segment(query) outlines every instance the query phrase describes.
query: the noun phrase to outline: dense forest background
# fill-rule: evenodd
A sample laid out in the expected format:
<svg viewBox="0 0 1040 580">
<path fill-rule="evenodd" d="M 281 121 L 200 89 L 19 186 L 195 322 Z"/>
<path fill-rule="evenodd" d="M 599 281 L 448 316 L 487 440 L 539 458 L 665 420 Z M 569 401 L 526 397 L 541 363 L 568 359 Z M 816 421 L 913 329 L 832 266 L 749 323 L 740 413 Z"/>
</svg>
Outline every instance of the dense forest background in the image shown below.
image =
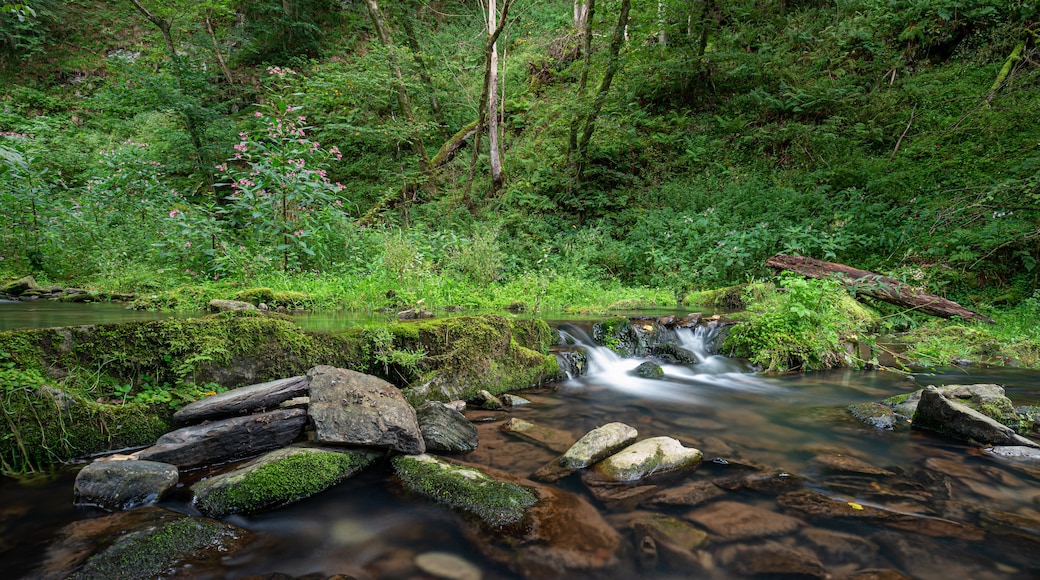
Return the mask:
<svg viewBox="0 0 1040 580">
<path fill-rule="evenodd" d="M 483 288 L 514 283 L 598 288 L 616 284 L 660 288 L 679 300 L 694 289 L 727 285 L 765 275 L 764 258 L 783 251 L 885 272 L 934 292 L 975 303 L 1015 305 L 1034 296 L 1040 270 L 1040 63 L 1038 3 L 1026 0 L 498 0 L 497 6 L 474 0 L 98 0 L 94 2 L 35 0 L 5 6 L 0 18 L 0 273 L 138 292 L 202 283 L 367 279 L 369 299 L 391 288 L 415 301 L 437 292 L 455 304 Z M 490 84 L 489 10 L 496 15 L 497 81 Z M 477 125 L 482 117 L 497 120 L 497 144 Z"/>
</svg>

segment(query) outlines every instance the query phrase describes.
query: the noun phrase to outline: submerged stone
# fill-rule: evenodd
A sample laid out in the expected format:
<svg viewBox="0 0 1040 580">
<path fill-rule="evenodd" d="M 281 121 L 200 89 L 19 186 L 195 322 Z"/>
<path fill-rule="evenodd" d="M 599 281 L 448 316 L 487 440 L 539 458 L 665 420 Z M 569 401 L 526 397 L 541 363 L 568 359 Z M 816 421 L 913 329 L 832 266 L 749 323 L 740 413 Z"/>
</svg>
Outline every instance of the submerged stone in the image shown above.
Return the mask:
<svg viewBox="0 0 1040 580">
<path fill-rule="evenodd" d="M 488 527 L 495 528 L 518 523 L 524 518 L 527 509 L 538 500 L 531 490 L 519 485 L 497 481 L 476 468 L 459 466 L 428 455 L 396 456 L 393 461 L 395 473 L 406 489 L 452 508 L 476 517 Z"/>
<path fill-rule="evenodd" d="M 585 477 L 588 481 L 602 480 L 618 482 L 635 482 L 654 476 L 670 474 L 694 470 L 699 464 L 703 455 L 698 449 L 684 447 L 677 439 L 667 437 L 653 437 L 633 444 L 598 463 Z"/>
<path fill-rule="evenodd" d="M 576 442 L 559 458 L 558 462 L 561 466 L 573 469 L 579 469 L 587 467 L 607 457 L 634 442 L 638 436 L 638 431 L 629 425 L 619 422 L 612 422 L 592 430 L 587 433 Z"/>
<path fill-rule="evenodd" d="M 569 449 L 573 442 L 573 436 L 568 432 L 539 425 L 514 417 L 502 425 L 502 430 L 558 453 L 561 453 Z"/>
<path fill-rule="evenodd" d="M 743 540 L 781 535 L 795 531 L 802 524 L 798 519 L 769 510 L 754 506 L 732 501 L 720 501 L 686 514 L 685 518 L 707 529 L 713 534 L 726 541 Z"/>
<path fill-rule="evenodd" d="M 1005 445 L 1017 445 L 1040 447 L 1040 445 L 1015 433 L 1011 428 L 965 405 L 945 397 L 934 386 L 924 389 L 913 418 L 913 427 L 937 432 L 956 439 L 984 444 Z"/>
<path fill-rule="evenodd" d="M 132 454 L 138 459 L 163 462 L 186 468 L 223 463 L 248 457 L 287 445 L 300 435 L 307 420 L 307 413 L 300 409 L 281 409 L 261 414 L 225 419 L 179 429 L 168 433 L 159 438 L 153 446 Z"/>
<path fill-rule="evenodd" d="M 500 399 L 503 404 L 508 407 L 513 407 L 526 406 L 531 404 L 531 401 L 525 398 L 507 393 L 501 396 Z"/>
<path fill-rule="evenodd" d="M 327 366 L 316 366 L 306 374 L 310 380 L 310 404 L 307 412 L 312 420 L 315 428 L 315 442 L 388 448 L 405 453 L 424 453 L 426 448 L 420 430 L 415 410 L 397 388 L 382 379 L 354 371 Z"/>
<path fill-rule="evenodd" d="M 367 467 L 379 457 L 378 453 L 350 450 L 336 450 L 311 447 L 291 447 L 271 452 L 233 471 L 203 480 L 192 487 L 195 497 L 195 504 L 201 512 L 216 517 L 237 513 L 254 513 L 289 504 L 314 495 L 352 476 Z"/>
<path fill-rule="evenodd" d="M 891 407 L 875 402 L 865 402 L 847 406 L 848 411 L 858 420 L 867 425 L 878 429 L 889 430 L 894 430 L 900 423 Z"/>
<path fill-rule="evenodd" d="M 156 502 L 177 484 L 179 476 L 178 469 L 173 465 L 151 461 L 127 460 L 119 461 L 97 460 L 81 469 L 76 478 L 74 488 L 74 503 L 78 506 L 96 506 L 111 510 L 124 510 Z"/>
<path fill-rule="evenodd" d="M 641 503 L 646 506 L 653 507 L 679 506 L 692 507 L 711 501 L 723 496 L 726 492 L 710 481 L 696 481 L 684 484 L 680 486 L 667 488 L 661 491 Z"/>
<path fill-rule="evenodd" d="M 204 398 L 189 404 L 174 413 L 174 419 L 183 423 L 192 423 L 230 416 L 246 414 L 276 408 L 283 402 L 304 395 L 308 392 L 309 382 L 306 376 L 297 376 L 238 388 Z"/>
<path fill-rule="evenodd" d="M 417 418 L 422 436 L 428 450 L 452 453 L 462 453 L 475 450 L 478 445 L 478 431 L 468 419 L 459 411 L 452 409 L 441 403 L 429 400 L 417 409 Z"/>
<path fill-rule="evenodd" d="M 457 555 L 443 552 L 427 552 L 416 556 L 415 561 L 416 566 L 425 573 L 437 578 L 448 580 L 481 580 L 483 575 L 479 567 Z"/>
<path fill-rule="evenodd" d="M 734 545 L 721 549 L 718 556 L 720 563 L 731 568 L 743 577 L 788 578 L 810 579 L 815 578 L 823 579 L 829 577 L 827 571 L 812 551 L 786 546 L 775 541 L 769 541 L 759 545 Z"/>
</svg>

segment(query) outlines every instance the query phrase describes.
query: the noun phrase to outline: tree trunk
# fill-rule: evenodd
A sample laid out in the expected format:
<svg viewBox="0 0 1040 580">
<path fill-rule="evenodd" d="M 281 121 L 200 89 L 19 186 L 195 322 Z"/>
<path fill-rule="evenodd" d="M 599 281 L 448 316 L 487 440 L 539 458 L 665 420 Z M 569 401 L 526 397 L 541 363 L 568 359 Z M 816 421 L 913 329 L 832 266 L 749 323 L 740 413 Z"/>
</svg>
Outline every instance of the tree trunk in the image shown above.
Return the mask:
<svg viewBox="0 0 1040 580">
<path fill-rule="evenodd" d="M 447 138 L 447 122 L 436 94 L 432 78 L 421 55 L 421 47 L 418 41 L 411 14 L 406 14 L 401 18 L 407 44 L 412 53 L 414 62 L 418 68 L 421 80 L 428 94 L 435 119 L 442 131 L 442 136 Z"/>
<path fill-rule="evenodd" d="M 487 81 L 488 87 L 488 106 L 489 160 L 492 177 L 492 194 L 496 193 L 504 183 L 504 178 L 499 140 L 498 111 L 498 62 L 497 43 L 491 45 L 490 64 Z M 488 33 L 492 36 L 497 27 L 496 18 L 496 0 L 489 0 L 488 7 Z"/>
<path fill-rule="evenodd" d="M 631 4 L 631 0 L 622 0 L 621 8 L 617 24 L 610 48 L 609 58 L 606 70 L 597 92 L 597 95 L 590 112 L 584 123 L 581 138 L 578 144 L 575 180 L 579 187 L 587 160 L 589 143 L 594 130 L 596 120 L 606 101 L 607 94 L 613 79 L 620 67 L 619 60 L 619 55 L 628 21 Z"/>
<path fill-rule="evenodd" d="M 578 134 L 584 115 L 584 104 L 591 59 L 592 36 L 591 29 L 595 13 L 595 0 L 588 0 L 584 21 L 585 27 L 582 33 L 584 45 L 583 50 L 583 65 L 576 97 L 579 107 L 571 124 L 568 141 L 566 160 L 568 166 L 570 166 L 578 144 Z"/>
<path fill-rule="evenodd" d="M 388 52 L 388 59 L 394 78 L 397 99 L 402 112 L 410 123 L 415 123 L 415 118 L 404 80 L 402 71 L 393 52 L 393 45 L 389 29 L 386 24 L 376 0 L 365 0 L 367 8 L 381 42 Z M 430 174 L 430 167 L 429 158 L 420 135 L 414 133 L 412 144 L 414 151 L 419 158 L 419 165 L 424 174 Z"/>
<path fill-rule="evenodd" d="M 776 270 L 787 270 L 807 277 L 821 279 L 834 278 L 853 290 L 857 295 L 866 296 L 931 315 L 946 318 L 959 317 L 967 321 L 979 321 L 993 324 L 993 320 L 947 299 L 931 294 L 915 292 L 912 288 L 902 282 L 873 272 L 856 269 L 842 264 L 827 262 L 800 256 L 789 256 L 780 254 L 767 259 L 766 265 Z"/>
<path fill-rule="evenodd" d="M 213 44 L 215 55 L 222 72 L 229 86 L 234 87 L 234 81 L 231 73 L 221 52 L 215 33 L 210 14 L 206 13 L 203 17 L 207 32 Z"/>
<path fill-rule="evenodd" d="M 587 21 L 590 9 L 590 4 L 594 3 L 595 0 L 574 0 L 573 5 L 573 20 L 575 29 L 581 34 L 585 32 L 587 27 Z"/>
<path fill-rule="evenodd" d="M 666 46 L 667 42 L 666 25 L 666 9 L 665 0 L 658 0 L 657 6 L 658 28 L 658 41 L 661 46 Z"/>
</svg>

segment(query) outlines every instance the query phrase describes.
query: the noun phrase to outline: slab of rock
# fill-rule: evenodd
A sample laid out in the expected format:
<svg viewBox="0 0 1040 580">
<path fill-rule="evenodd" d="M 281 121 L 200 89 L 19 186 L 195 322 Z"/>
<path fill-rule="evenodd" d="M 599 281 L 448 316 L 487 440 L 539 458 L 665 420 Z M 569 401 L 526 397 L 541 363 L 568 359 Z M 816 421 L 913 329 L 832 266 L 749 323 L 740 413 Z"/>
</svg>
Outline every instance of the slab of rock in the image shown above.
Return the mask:
<svg viewBox="0 0 1040 580">
<path fill-rule="evenodd" d="M 628 482 L 637 482 L 651 477 L 682 473 L 694 470 L 699 464 L 703 456 L 702 452 L 693 448 L 684 447 L 680 441 L 670 437 L 655 437 L 636 442 L 596 464 L 584 477 L 587 483 L 599 481 Z"/>
<path fill-rule="evenodd" d="M 707 533 L 681 520 L 663 514 L 655 513 L 636 518 L 631 525 L 638 546 L 648 546 L 647 537 L 651 540 L 657 557 L 664 560 L 670 567 L 678 569 L 688 569 L 699 566 L 700 562 L 694 552 L 704 544 L 708 537 Z"/>
<path fill-rule="evenodd" d="M 858 420 L 867 425 L 878 429 L 889 430 L 894 430 L 897 425 L 903 425 L 896 416 L 891 407 L 875 402 L 865 402 L 847 406 L 848 411 Z"/>
<path fill-rule="evenodd" d="M 743 489 L 776 494 L 799 487 L 806 478 L 780 469 L 764 469 L 758 471 L 739 473 L 732 475 L 717 478 L 712 480 L 713 484 L 723 489 L 732 491 Z"/>
<path fill-rule="evenodd" d="M 526 406 L 531 404 L 531 401 L 525 398 L 507 393 L 502 395 L 500 399 L 503 404 L 508 407 L 513 407 Z"/>
<path fill-rule="evenodd" d="M 6 294 L 12 296 L 19 296 L 27 292 L 39 292 L 43 290 L 36 282 L 32 276 L 28 276 L 3 284 L 0 288 L 0 293 Z"/>
<path fill-rule="evenodd" d="M 502 430 L 555 452 L 562 453 L 571 447 L 574 441 L 573 436 L 568 432 L 539 425 L 514 417 L 502 425 Z"/>
<path fill-rule="evenodd" d="M 324 365 L 312 368 L 307 375 L 310 381 L 310 404 L 307 411 L 315 427 L 315 442 L 388 448 L 405 453 L 417 454 L 425 452 L 426 447 L 421 434 L 415 410 L 405 399 L 400 390 L 382 379 L 353 371 Z"/>
<path fill-rule="evenodd" d="M 675 506 L 694 507 L 719 498 L 727 493 L 710 481 L 697 481 L 686 483 L 680 486 L 665 488 L 643 502 L 642 505 L 649 507 L 658 507 Z"/>
<path fill-rule="evenodd" d="M 963 404 L 947 398 L 934 387 L 928 386 L 923 392 L 913 418 L 913 427 L 934 431 L 957 439 L 984 444 L 1040 447 L 1037 443 L 1018 435 L 1009 427 Z"/>
<path fill-rule="evenodd" d="M 835 565 L 850 564 L 869 565 L 876 561 L 878 546 L 861 536 L 820 528 L 806 528 L 800 531 L 802 536 L 814 549 L 816 554 L 822 558 L 826 563 Z"/>
<path fill-rule="evenodd" d="M 279 407 L 282 402 L 308 394 L 309 382 L 306 376 L 297 376 L 238 388 L 204 398 L 189 404 L 174 413 L 174 419 L 183 423 L 194 423 L 206 420 L 253 413 Z"/>
<path fill-rule="evenodd" d="M 187 572 L 186 563 L 215 563 L 244 544 L 249 538 L 248 532 L 235 526 L 206 518 L 192 517 L 158 507 L 143 507 L 102 517 L 76 521 L 63 528 L 49 546 L 40 567 L 28 577 L 52 579 L 63 578 L 89 579 L 94 578 L 152 578 L 178 576 Z"/>
<path fill-rule="evenodd" d="M 592 430 L 587 433 L 576 442 L 559 458 L 558 463 L 565 468 L 578 469 L 588 467 L 604 459 L 635 442 L 638 436 L 638 430 L 621 422 L 612 422 Z"/>
<path fill-rule="evenodd" d="M 177 484 L 179 476 L 177 467 L 169 464 L 150 461 L 131 460 L 117 461 L 97 460 L 81 469 L 76 478 L 74 486 L 74 503 L 78 506 L 95 506 L 110 510 L 124 510 L 156 502 Z"/>
<path fill-rule="evenodd" d="M 817 578 L 823 579 L 829 577 L 823 565 L 812 552 L 789 547 L 774 541 L 770 541 L 760 545 L 740 545 L 728 546 L 719 551 L 718 558 L 723 565 L 732 568 L 743 577 L 792 578 L 806 579 Z"/>
<path fill-rule="evenodd" d="M 214 299 L 209 302 L 208 307 L 211 312 L 223 312 L 238 311 L 257 310 L 257 307 L 248 302 L 233 300 L 228 300 Z"/>
<path fill-rule="evenodd" d="M 438 402 L 428 401 L 417 409 L 417 418 L 422 436 L 426 446 L 427 450 L 451 453 L 463 453 L 475 450 L 478 445 L 478 432 L 471 422 L 461 413 Z"/>
<path fill-rule="evenodd" d="M 300 435 L 307 420 L 307 412 L 300 409 L 282 409 L 260 414 L 230 418 L 182 428 L 161 436 L 153 446 L 132 454 L 137 459 L 170 463 L 181 469 L 223 463 L 245 458 L 288 445 Z"/>
<path fill-rule="evenodd" d="M 482 573 L 479 567 L 457 555 L 444 552 L 426 552 L 415 557 L 415 565 L 423 572 L 435 578 L 447 580 L 481 580 Z"/>
<path fill-rule="evenodd" d="M 290 504 L 316 494 L 352 476 L 372 464 L 380 455 L 370 451 L 327 449 L 314 447 L 297 446 L 277 450 L 266 454 L 230 472 L 205 479 L 192 486 L 196 507 L 204 514 L 217 517 L 235 513 L 255 513 Z"/>
<path fill-rule="evenodd" d="M 873 466 L 861 460 L 846 454 L 838 453 L 827 453 L 818 455 L 810 461 L 810 465 L 825 471 L 834 472 L 871 475 L 890 476 L 896 475 L 893 472 Z"/>
<path fill-rule="evenodd" d="M 769 510 L 733 501 L 719 501 L 686 514 L 685 518 L 707 529 L 715 535 L 727 541 L 744 540 L 781 535 L 796 531 L 803 524 L 798 519 Z"/>
</svg>

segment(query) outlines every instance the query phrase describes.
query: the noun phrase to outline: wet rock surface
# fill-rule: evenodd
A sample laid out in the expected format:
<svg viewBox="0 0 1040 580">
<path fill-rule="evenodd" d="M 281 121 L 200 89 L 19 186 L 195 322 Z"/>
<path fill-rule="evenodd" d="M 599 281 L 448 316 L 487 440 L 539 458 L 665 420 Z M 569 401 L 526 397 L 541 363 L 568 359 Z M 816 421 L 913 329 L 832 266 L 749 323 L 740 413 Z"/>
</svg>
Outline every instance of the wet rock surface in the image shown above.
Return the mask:
<svg viewBox="0 0 1040 580">
<path fill-rule="evenodd" d="M 479 440 L 478 431 L 462 413 L 438 402 L 428 401 L 416 410 L 417 418 L 422 436 L 428 450 L 450 453 L 461 453 L 476 450 Z"/>
<path fill-rule="evenodd" d="M 565 468 L 578 469 L 588 467 L 635 442 L 639 432 L 635 428 L 619 422 L 612 422 L 592 430 L 587 433 L 576 442 L 559 458 L 558 463 Z"/>
<path fill-rule="evenodd" d="M 127 460 L 123 461 L 95 461 L 81 469 L 76 478 L 74 488 L 74 504 L 84 506 L 96 506 L 111 510 L 126 510 L 158 501 L 177 484 L 179 475 L 177 467 L 169 464 L 150 461 Z"/>
<path fill-rule="evenodd" d="M 502 425 L 502 430 L 525 440 L 529 441 L 561 454 L 571 447 L 575 438 L 568 432 L 539 425 L 517 418 L 512 418 Z"/>
<path fill-rule="evenodd" d="M 607 482 L 630 483 L 656 476 L 662 476 L 687 472 L 696 469 L 704 455 L 699 450 L 683 446 L 678 440 L 670 437 L 654 437 L 637 442 L 608 457 L 594 466 L 583 478 L 587 482 Z"/>
<path fill-rule="evenodd" d="M 726 541 L 744 540 L 782 535 L 797 530 L 802 524 L 798 519 L 769 510 L 733 501 L 719 501 L 685 514 L 685 518 L 707 529 L 714 535 Z"/>
<path fill-rule="evenodd" d="M 947 398 L 935 387 L 928 387 L 923 392 L 913 417 L 913 427 L 937 432 L 954 438 L 977 443 L 999 445 L 1014 445 L 1040 447 L 1039 444 L 1017 434 L 1009 427 L 963 404 Z"/>
<path fill-rule="evenodd" d="M 235 389 L 207 397 L 189 404 L 174 413 L 174 419 L 183 423 L 191 423 L 238 415 L 260 412 L 278 407 L 280 403 L 298 397 L 306 395 L 309 389 L 309 380 L 304 376 L 297 376 Z"/>
<path fill-rule="evenodd" d="M 423 453 L 425 449 L 415 410 L 405 399 L 400 390 L 379 378 L 349 370 L 326 366 L 319 366 L 310 370 L 307 375 L 310 381 L 310 404 L 307 412 L 315 428 L 315 441 L 323 443 L 387 448 L 406 453 Z"/>
<path fill-rule="evenodd" d="M 879 403 L 871 402 L 852 404 L 847 408 L 852 416 L 865 424 L 878 429 L 889 430 L 893 430 L 898 426 L 903 426 L 892 409 L 888 406 Z"/>
</svg>

